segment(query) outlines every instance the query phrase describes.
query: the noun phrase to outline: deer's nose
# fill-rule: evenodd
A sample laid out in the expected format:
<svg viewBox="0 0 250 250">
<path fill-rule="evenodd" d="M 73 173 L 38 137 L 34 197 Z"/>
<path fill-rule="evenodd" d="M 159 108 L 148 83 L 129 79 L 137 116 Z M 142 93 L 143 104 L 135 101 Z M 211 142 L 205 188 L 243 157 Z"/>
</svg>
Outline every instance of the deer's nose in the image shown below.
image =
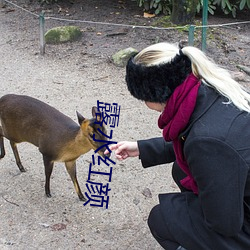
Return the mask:
<svg viewBox="0 0 250 250">
<path fill-rule="evenodd" d="M 104 154 L 104 156 L 108 157 L 109 159 L 111 155 L 111 153 L 106 153 L 108 154 Z"/>
</svg>

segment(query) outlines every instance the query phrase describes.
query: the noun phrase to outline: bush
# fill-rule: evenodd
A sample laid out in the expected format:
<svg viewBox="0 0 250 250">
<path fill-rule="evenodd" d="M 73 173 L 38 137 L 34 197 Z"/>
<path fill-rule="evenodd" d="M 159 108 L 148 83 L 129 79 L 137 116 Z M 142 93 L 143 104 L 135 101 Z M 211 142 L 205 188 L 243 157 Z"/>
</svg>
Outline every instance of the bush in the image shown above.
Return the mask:
<svg viewBox="0 0 250 250">
<path fill-rule="evenodd" d="M 220 7 L 224 14 L 231 14 L 235 19 L 237 10 L 241 11 L 242 10 L 246 8 L 250 9 L 250 0 L 208 0 L 208 10 L 210 14 L 214 15 L 217 6 L 221 6 Z M 154 11 L 155 14 L 163 13 L 164 14 L 171 14 L 172 5 L 172 1 L 175 1 L 173 0 L 136 0 L 139 6 L 144 8 L 147 11 Z M 197 7 L 197 13 L 201 12 L 204 0 L 199 0 Z M 190 0 L 188 1 L 192 1 L 194 0 Z"/>
<path fill-rule="evenodd" d="M 150 11 L 157 15 L 161 13 L 167 15 L 171 14 L 172 4 L 171 5 L 171 0 L 136 0 L 139 7 L 143 7 L 145 10 L 146 11 Z"/>
<path fill-rule="evenodd" d="M 246 8 L 250 9 L 250 0 L 242 0 L 238 1 L 232 0 L 214 0 L 213 4 L 216 5 L 221 6 L 222 11 L 226 14 L 227 14 L 231 13 L 234 18 L 236 17 L 236 12 L 239 8 L 240 11 Z"/>
</svg>

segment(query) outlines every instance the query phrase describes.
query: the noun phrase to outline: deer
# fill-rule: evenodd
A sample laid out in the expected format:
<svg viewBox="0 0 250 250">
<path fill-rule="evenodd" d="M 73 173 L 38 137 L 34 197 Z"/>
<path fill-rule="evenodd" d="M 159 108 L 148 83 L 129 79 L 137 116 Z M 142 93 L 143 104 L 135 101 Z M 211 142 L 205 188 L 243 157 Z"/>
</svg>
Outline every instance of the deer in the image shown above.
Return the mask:
<svg viewBox="0 0 250 250">
<path fill-rule="evenodd" d="M 99 148 L 98 152 L 101 156 L 109 157 L 111 153 L 103 154 L 106 148 L 104 144 L 108 141 L 105 135 L 107 134 L 105 124 L 100 122 L 100 118 L 97 107 L 92 106 L 92 118 L 88 119 L 83 117 L 80 113 L 76 111 L 78 120 L 78 124 L 55 108 L 39 100 L 29 96 L 12 94 L 8 94 L 0 97 L 0 120 L 1 124 L 0 129 L 0 160 L 5 156 L 4 138 L 8 139 L 12 148 L 17 166 L 22 173 L 26 171 L 21 162 L 17 147 L 17 143 L 27 142 L 32 144 L 37 147 L 42 155 L 45 171 L 45 193 L 47 197 L 51 197 L 50 186 L 50 178 L 53 170 L 54 162 L 64 162 L 68 173 L 70 176 L 77 194 L 81 201 L 87 201 L 82 193 L 77 179 L 76 170 L 76 160 L 82 155 L 93 149 L 95 151 Z"/>
</svg>

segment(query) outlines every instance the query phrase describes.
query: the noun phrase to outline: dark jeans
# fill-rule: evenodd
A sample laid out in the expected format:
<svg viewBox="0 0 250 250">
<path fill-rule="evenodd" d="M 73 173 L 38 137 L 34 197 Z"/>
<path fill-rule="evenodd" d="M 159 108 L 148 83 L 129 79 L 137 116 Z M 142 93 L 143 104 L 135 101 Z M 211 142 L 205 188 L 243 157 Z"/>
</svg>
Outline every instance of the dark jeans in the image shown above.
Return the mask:
<svg viewBox="0 0 250 250">
<path fill-rule="evenodd" d="M 170 232 L 165 222 L 160 210 L 160 206 L 159 204 L 154 207 L 153 208 L 150 213 L 148 219 L 148 225 L 150 229 L 153 236 L 164 249 L 173 250 L 175 250 L 181 245 L 176 242 L 174 237 Z M 176 161 L 173 165 L 172 171 L 172 175 L 174 180 L 182 192 L 189 191 L 180 185 L 180 180 L 186 177 L 185 173 L 181 170 Z"/>
</svg>

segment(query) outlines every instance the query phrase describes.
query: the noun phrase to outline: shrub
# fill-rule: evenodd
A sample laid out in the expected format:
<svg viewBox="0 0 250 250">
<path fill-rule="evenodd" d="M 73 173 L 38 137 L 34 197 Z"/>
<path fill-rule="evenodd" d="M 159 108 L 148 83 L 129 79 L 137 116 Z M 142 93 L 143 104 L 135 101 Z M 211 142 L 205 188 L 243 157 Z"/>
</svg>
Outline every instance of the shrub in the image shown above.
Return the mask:
<svg viewBox="0 0 250 250">
<path fill-rule="evenodd" d="M 234 17 L 236 17 L 236 13 L 238 9 L 240 11 L 246 8 L 250 9 L 250 0 L 208 0 L 208 10 L 210 14 L 214 15 L 217 6 L 221 6 L 220 7 L 224 14 L 230 14 Z M 147 11 L 154 11 L 155 14 L 163 13 L 164 14 L 171 14 L 172 5 L 172 1 L 175 1 L 173 0 L 136 0 L 139 6 L 144 8 Z M 198 4 L 197 5 L 197 12 L 198 14 L 201 10 L 203 5 L 203 0 L 199 0 Z M 190 0 L 188 1 L 192 1 L 194 0 Z"/>
<path fill-rule="evenodd" d="M 171 14 L 172 4 L 171 5 L 171 0 L 136 0 L 139 6 L 139 7 L 143 7 L 145 10 L 146 11 L 152 11 L 157 15 L 161 13 L 167 15 Z"/>
</svg>

